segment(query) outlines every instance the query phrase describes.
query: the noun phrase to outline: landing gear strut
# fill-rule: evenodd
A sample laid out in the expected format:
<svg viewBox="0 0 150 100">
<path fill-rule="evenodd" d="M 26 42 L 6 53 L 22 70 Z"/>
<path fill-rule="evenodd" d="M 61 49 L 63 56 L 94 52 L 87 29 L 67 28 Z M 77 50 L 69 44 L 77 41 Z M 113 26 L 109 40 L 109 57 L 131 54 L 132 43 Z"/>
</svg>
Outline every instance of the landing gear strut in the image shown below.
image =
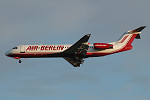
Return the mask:
<svg viewBox="0 0 150 100">
<path fill-rule="evenodd" d="M 19 58 L 19 63 L 21 63 L 22 62 Z"/>
</svg>

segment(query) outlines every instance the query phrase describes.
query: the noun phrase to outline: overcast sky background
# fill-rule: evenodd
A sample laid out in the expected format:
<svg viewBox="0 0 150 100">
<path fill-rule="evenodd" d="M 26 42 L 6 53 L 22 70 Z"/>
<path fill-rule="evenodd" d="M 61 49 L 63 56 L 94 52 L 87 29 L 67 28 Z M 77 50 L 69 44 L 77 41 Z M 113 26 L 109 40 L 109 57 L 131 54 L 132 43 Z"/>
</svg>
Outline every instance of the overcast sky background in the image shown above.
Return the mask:
<svg viewBox="0 0 150 100">
<path fill-rule="evenodd" d="M 150 0 L 0 0 L 0 66 L 0 100 L 76 100 L 150 100 L 150 45 L 150 6 Z M 112 42 L 117 40 L 125 31 L 134 29 L 144 25 L 148 26 L 142 31 L 141 40 L 135 40 L 133 44 L 133 50 L 112 55 L 96 58 L 88 58 L 80 68 L 75 68 L 63 59 L 62 58 L 28 59 L 23 59 L 23 62 L 20 64 L 15 60 L 4 55 L 6 51 L 17 45 L 24 44 L 73 44 L 83 36 L 88 33 L 92 34 L 89 40 L 90 43 L 99 42 Z"/>
</svg>

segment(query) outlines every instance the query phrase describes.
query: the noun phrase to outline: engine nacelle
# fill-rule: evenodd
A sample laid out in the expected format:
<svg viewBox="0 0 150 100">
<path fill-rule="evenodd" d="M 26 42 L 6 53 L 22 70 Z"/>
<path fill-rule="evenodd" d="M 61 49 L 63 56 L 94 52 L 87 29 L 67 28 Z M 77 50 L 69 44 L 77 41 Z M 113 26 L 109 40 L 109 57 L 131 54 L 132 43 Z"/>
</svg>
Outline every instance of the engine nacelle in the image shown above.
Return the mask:
<svg viewBox="0 0 150 100">
<path fill-rule="evenodd" d="M 113 45 L 112 44 L 102 43 L 94 43 L 94 49 L 109 49 L 113 48 Z"/>
</svg>

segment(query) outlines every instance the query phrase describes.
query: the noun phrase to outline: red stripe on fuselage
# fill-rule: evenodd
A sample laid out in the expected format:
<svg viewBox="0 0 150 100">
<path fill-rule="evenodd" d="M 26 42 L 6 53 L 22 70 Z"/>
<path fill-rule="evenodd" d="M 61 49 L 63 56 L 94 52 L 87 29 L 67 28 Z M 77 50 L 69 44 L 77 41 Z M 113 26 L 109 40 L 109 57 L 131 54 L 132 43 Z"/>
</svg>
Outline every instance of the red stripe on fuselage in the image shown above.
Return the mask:
<svg viewBox="0 0 150 100">
<path fill-rule="evenodd" d="M 32 58 L 45 57 L 52 57 L 50 56 L 55 57 L 60 57 L 61 51 L 59 54 L 58 52 L 52 53 L 45 53 L 37 52 L 35 53 L 19 53 L 11 54 L 10 57 L 15 57 L 28 58 Z"/>
</svg>

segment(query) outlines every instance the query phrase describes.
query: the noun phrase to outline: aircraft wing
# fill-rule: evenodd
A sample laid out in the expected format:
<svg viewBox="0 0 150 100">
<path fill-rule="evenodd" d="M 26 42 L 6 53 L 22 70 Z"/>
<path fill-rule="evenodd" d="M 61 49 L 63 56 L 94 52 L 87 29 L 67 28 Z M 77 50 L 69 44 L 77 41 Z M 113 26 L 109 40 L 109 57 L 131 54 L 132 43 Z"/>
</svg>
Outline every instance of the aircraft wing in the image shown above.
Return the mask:
<svg viewBox="0 0 150 100">
<path fill-rule="evenodd" d="M 88 41 L 91 34 L 88 34 L 84 36 L 78 41 L 69 48 L 63 52 L 66 56 L 67 55 L 68 56 L 63 58 L 66 60 L 75 67 L 80 67 L 80 63 L 81 65 L 83 63 L 83 59 L 86 55 L 87 51 L 89 47 Z"/>
</svg>

